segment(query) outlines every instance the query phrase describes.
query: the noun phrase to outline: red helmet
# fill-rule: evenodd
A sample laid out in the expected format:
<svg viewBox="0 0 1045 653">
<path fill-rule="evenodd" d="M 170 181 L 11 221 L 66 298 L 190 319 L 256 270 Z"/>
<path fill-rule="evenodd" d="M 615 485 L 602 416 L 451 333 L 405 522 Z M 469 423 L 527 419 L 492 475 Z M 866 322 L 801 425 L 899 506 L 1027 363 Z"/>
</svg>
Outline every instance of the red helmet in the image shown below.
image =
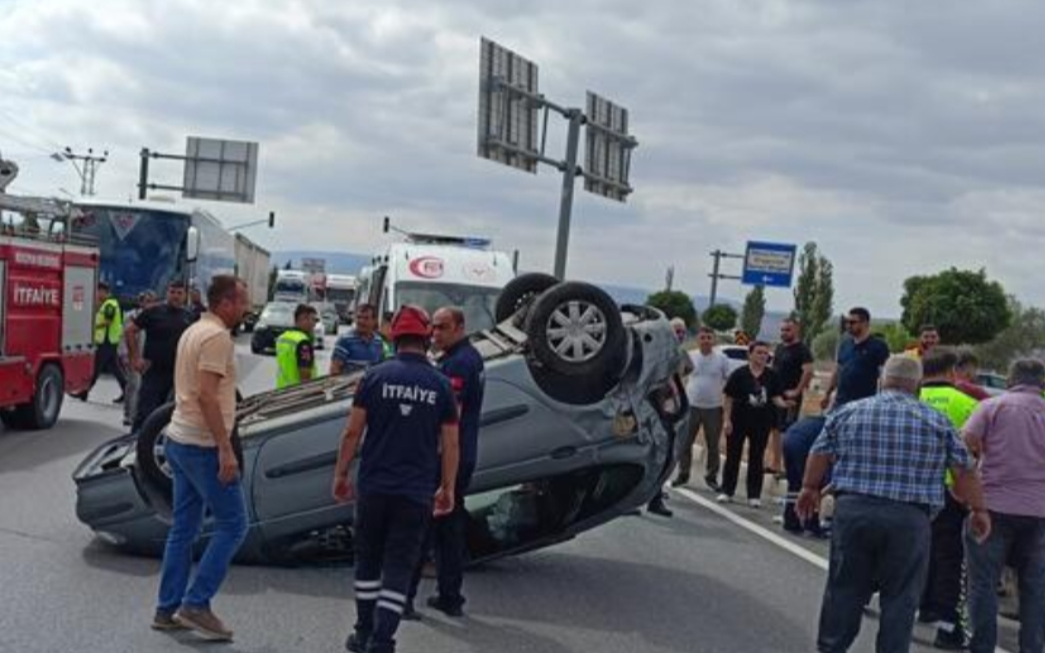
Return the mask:
<svg viewBox="0 0 1045 653">
<path fill-rule="evenodd" d="M 391 337 L 393 342 L 403 336 L 416 336 L 426 338 L 430 336 L 431 332 L 430 318 L 426 311 L 419 306 L 407 304 L 402 306 L 392 319 L 391 326 Z"/>
</svg>

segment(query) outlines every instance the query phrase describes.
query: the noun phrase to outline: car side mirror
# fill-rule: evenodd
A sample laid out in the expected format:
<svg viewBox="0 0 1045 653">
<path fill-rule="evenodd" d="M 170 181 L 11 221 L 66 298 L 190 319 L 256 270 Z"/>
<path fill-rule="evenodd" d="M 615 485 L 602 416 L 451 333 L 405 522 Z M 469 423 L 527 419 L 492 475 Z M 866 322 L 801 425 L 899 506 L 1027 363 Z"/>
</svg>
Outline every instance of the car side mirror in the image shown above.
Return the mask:
<svg viewBox="0 0 1045 653">
<path fill-rule="evenodd" d="M 196 261 L 199 255 L 200 241 L 200 234 L 199 229 L 195 226 L 189 226 L 186 237 L 186 258 L 187 262 L 192 263 Z"/>
</svg>

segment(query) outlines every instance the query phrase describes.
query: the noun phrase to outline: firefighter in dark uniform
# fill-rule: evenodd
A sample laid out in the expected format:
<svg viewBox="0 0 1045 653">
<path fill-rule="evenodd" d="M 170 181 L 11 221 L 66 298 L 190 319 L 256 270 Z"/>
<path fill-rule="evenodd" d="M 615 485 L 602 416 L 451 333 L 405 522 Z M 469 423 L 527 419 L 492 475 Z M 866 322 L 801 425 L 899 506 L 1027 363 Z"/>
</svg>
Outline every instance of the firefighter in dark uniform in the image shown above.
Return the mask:
<svg viewBox="0 0 1045 653">
<path fill-rule="evenodd" d="M 355 393 L 353 407 L 341 443 L 333 483 L 333 496 L 339 502 L 355 501 L 355 594 L 357 618 L 353 634 L 347 639 L 346 648 L 356 653 L 392 653 L 395 649 L 395 637 L 431 517 L 449 514 L 454 508 L 459 454 L 457 410 L 449 380 L 429 363 L 426 354 L 431 331 L 430 320 L 423 309 L 409 305 L 402 307 L 392 320 L 391 336 L 397 351 L 395 358 L 370 368 Z M 350 467 L 365 430 L 355 487 L 350 477 Z"/>
<path fill-rule="evenodd" d="M 433 348 L 441 354 L 437 365 L 448 379 L 454 392 L 460 416 L 460 462 L 455 491 L 455 504 L 452 512 L 433 521 L 428 541 L 435 554 L 438 594 L 428 598 L 427 605 L 453 617 L 462 616 L 465 599 L 462 594 L 463 570 L 467 555 L 466 541 L 468 518 L 464 500 L 477 462 L 478 437 L 485 382 L 483 358 L 467 337 L 464 312 L 455 306 L 438 309 L 433 316 Z M 421 575 L 421 564 L 415 573 L 405 618 L 419 618 L 412 609 Z"/>
</svg>

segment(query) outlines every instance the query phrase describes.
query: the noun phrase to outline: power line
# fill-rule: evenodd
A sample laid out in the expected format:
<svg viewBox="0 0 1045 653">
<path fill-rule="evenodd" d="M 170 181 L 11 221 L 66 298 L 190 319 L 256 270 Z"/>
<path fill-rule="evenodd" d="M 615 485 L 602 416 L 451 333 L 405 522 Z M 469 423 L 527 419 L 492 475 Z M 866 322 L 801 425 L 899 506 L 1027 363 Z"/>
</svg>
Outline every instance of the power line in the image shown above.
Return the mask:
<svg viewBox="0 0 1045 653">
<path fill-rule="evenodd" d="M 50 151 L 60 150 L 62 146 L 55 140 L 50 137 L 47 133 L 37 126 L 26 122 L 4 109 L 0 107 L 0 116 L 5 118 L 23 131 L 36 133 L 30 134 L 35 140 L 46 145 Z"/>
<path fill-rule="evenodd" d="M 95 192 L 95 180 L 98 166 L 106 162 L 109 154 L 107 149 L 100 156 L 94 155 L 93 148 L 88 148 L 87 154 L 75 154 L 68 145 L 60 154 L 73 165 L 81 179 L 81 187 L 80 192 L 81 196 L 93 196 Z M 77 162 L 82 162 L 82 168 Z"/>
</svg>

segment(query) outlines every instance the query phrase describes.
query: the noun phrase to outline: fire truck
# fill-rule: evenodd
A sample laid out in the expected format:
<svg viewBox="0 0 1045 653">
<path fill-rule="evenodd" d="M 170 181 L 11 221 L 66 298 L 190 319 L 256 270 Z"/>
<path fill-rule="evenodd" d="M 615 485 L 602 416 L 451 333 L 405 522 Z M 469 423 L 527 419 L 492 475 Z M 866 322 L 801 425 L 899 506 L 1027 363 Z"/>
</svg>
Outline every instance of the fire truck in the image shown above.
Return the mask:
<svg viewBox="0 0 1045 653">
<path fill-rule="evenodd" d="M 97 248 L 85 242 L 71 240 L 65 229 L 73 208 L 71 204 L 53 199 L 16 196 L 4 193 L 4 174 L 0 169 L 0 216 L 4 217 L 0 231 L 0 420 L 7 428 L 30 429 L 49 429 L 58 419 L 65 393 L 77 393 L 87 389 L 91 381 L 94 363 L 93 327 L 96 283 L 99 257 Z"/>
</svg>

